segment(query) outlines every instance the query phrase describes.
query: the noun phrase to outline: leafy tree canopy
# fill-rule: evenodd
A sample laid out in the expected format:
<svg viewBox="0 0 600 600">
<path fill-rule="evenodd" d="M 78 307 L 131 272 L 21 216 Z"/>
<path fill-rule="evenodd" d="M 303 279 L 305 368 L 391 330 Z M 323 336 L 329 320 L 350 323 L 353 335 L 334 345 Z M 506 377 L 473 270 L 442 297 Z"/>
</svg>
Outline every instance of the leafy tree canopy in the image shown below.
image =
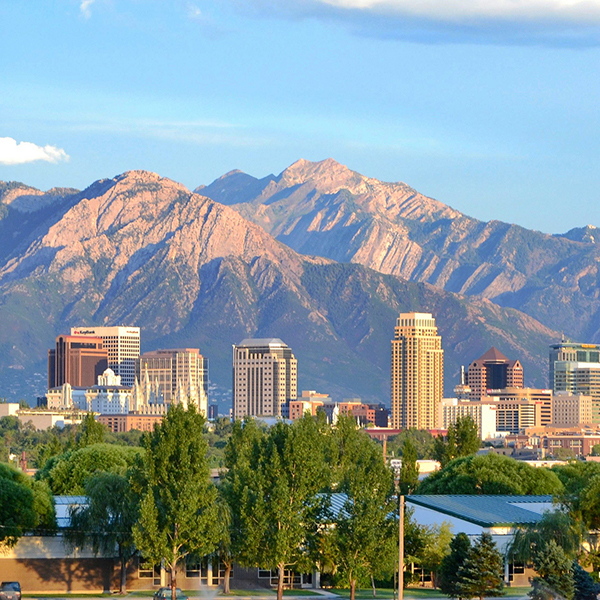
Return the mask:
<svg viewBox="0 0 600 600">
<path fill-rule="evenodd" d="M 475 455 L 454 459 L 439 471 L 431 475 L 421 483 L 418 489 L 418 494 L 464 494 L 469 495 L 478 494 L 482 495 L 489 494 L 529 495 L 534 494 L 557 494 L 561 492 L 563 487 L 557 475 L 548 469 L 532 467 L 523 462 L 504 456 L 491 453 L 486 455 Z"/>
</svg>

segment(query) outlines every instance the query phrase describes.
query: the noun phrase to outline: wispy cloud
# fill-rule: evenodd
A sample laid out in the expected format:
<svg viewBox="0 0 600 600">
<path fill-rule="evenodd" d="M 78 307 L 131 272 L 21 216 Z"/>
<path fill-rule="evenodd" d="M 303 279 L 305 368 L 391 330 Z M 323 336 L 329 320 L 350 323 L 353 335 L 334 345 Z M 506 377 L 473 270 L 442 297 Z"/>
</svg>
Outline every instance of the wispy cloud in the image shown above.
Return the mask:
<svg viewBox="0 0 600 600">
<path fill-rule="evenodd" d="M 198 6 L 190 2 L 187 3 L 186 10 L 188 18 L 195 20 L 204 20 L 204 16 L 202 12 Z"/>
<path fill-rule="evenodd" d="M 312 17 L 332 19 L 345 23 L 358 33 L 383 38 L 430 42 L 465 42 L 488 43 L 567 45 L 600 45 L 600 0 L 277 0 L 246 0 L 241 6 L 252 9 L 262 15 L 294 17 Z"/>
<path fill-rule="evenodd" d="M 38 161 L 44 161 L 52 163 L 57 163 L 61 161 L 68 161 L 69 157 L 64 150 L 55 146 L 47 145 L 43 147 L 30 142 L 18 142 L 14 139 L 9 137 L 0 137 L 0 164 L 7 165 L 14 165 L 28 163 Z"/>
<path fill-rule="evenodd" d="M 91 7 L 95 0 L 82 0 L 80 4 L 80 12 L 82 16 L 86 19 L 89 19 L 91 16 Z"/>
</svg>

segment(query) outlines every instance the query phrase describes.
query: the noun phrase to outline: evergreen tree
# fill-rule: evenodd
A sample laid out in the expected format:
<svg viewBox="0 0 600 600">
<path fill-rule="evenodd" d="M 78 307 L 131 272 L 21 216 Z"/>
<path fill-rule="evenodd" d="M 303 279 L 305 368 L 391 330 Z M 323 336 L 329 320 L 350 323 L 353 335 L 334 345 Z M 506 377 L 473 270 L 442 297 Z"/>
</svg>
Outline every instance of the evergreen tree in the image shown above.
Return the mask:
<svg viewBox="0 0 600 600">
<path fill-rule="evenodd" d="M 469 554 L 471 548 L 471 544 L 469 538 L 466 534 L 461 532 L 455 536 L 450 543 L 450 553 L 444 557 L 441 563 L 439 571 L 439 587 L 442 592 L 452 598 L 459 598 L 461 592 L 457 575 L 460 570 L 463 566 Z"/>
<path fill-rule="evenodd" d="M 537 548 L 533 556 L 533 564 L 534 568 L 539 575 L 533 579 L 533 588 L 529 595 L 534 600 L 544 600 L 549 592 L 553 593 L 554 595 L 558 594 L 567 600 L 572 600 L 574 593 L 574 589 L 573 576 L 571 572 L 572 562 L 561 547 L 553 540 L 549 540 L 544 544 Z"/>
<path fill-rule="evenodd" d="M 402 448 L 402 461 L 399 476 L 399 480 L 400 494 L 407 495 L 414 492 L 418 485 L 419 468 L 417 462 L 417 451 L 415 445 L 410 439 L 407 438 Z"/>
<path fill-rule="evenodd" d="M 482 533 L 470 550 L 465 561 L 458 571 L 458 596 L 462 598 L 472 598 L 477 597 L 481 600 L 485 597 L 502 595 L 504 586 L 503 575 L 503 559 L 489 533 Z"/>
<path fill-rule="evenodd" d="M 594 580 L 592 576 L 586 571 L 585 571 L 577 561 L 573 561 L 571 572 L 572 572 L 575 592 L 574 593 L 574 600 L 597 600 L 598 596 L 600 593 L 600 584 Z"/>
<path fill-rule="evenodd" d="M 84 448 L 91 445 L 104 442 L 104 439 L 106 428 L 103 424 L 96 421 L 93 414 L 90 411 L 83 419 L 81 423 L 81 430 L 77 437 L 77 448 Z"/>
<path fill-rule="evenodd" d="M 454 426 L 454 429 L 456 441 L 456 457 L 467 456 L 474 454 L 478 451 L 481 445 L 481 441 L 479 437 L 478 429 L 476 424 L 470 415 L 466 415 L 466 416 L 458 418 Z"/>
<path fill-rule="evenodd" d="M 204 417 L 197 413 L 195 405 L 191 404 L 187 411 L 179 404 L 170 407 L 161 424 L 157 425 L 152 433 L 144 438 L 145 455 L 144 460 L 145 471 L 142 476 L 140 516 L 133 530 L 135 544 L 143 557 L 154 564 L 163 564 L 170 571 L 172 600 L 176 600 L 177 566 L 188 554 L 203 556 L 215 551 L 218 540 L 218 526 L 217 490 L 210 480 L 207 456 L 208 445 L 203 436 Z"/>
</svg>

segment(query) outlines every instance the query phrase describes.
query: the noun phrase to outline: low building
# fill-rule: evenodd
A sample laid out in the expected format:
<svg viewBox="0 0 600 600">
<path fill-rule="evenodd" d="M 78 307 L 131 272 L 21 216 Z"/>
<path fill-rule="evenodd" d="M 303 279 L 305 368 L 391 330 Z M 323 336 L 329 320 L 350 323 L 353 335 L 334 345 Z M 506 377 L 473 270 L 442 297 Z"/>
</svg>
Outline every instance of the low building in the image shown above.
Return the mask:
<svg viewBox="0 0 600 600">
<path fill-rule="evenodd" d="M 107 426 L 108 429 L 114 433 L 125 432 L 132 430 L 147 431 L 153 431 L 156 424 L 162 422 L 165 413 L 153 414 L 144 414 L 131 413 L 127 414 L 102 414 L 96 417 L 97 421 Z"/>
</svg>

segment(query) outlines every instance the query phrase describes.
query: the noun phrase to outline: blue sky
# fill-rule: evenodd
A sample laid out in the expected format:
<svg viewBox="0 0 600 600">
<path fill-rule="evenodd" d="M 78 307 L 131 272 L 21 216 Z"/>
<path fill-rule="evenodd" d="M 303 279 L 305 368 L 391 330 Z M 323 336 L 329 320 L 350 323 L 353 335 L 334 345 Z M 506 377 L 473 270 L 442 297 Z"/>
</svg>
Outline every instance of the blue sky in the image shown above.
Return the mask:
<svg viewBox="0 0 600 600">
<path fill-rule="evenodd" d="M 0 0 L 0 180 L 17 180 L 44 189 L 54 186 L 86 187 L 94 180 L 137 168 L 155 171 L 193 188 L 237 167 L 257 177 L 279 172 L 299 158 L 318 160 L 331 157 L 368 176 L 403 182 L 480 220 L 499 219 L 554 233 L 590 223 L 600 226 L 600 0 L 131 0 Z"/>
</svg>

